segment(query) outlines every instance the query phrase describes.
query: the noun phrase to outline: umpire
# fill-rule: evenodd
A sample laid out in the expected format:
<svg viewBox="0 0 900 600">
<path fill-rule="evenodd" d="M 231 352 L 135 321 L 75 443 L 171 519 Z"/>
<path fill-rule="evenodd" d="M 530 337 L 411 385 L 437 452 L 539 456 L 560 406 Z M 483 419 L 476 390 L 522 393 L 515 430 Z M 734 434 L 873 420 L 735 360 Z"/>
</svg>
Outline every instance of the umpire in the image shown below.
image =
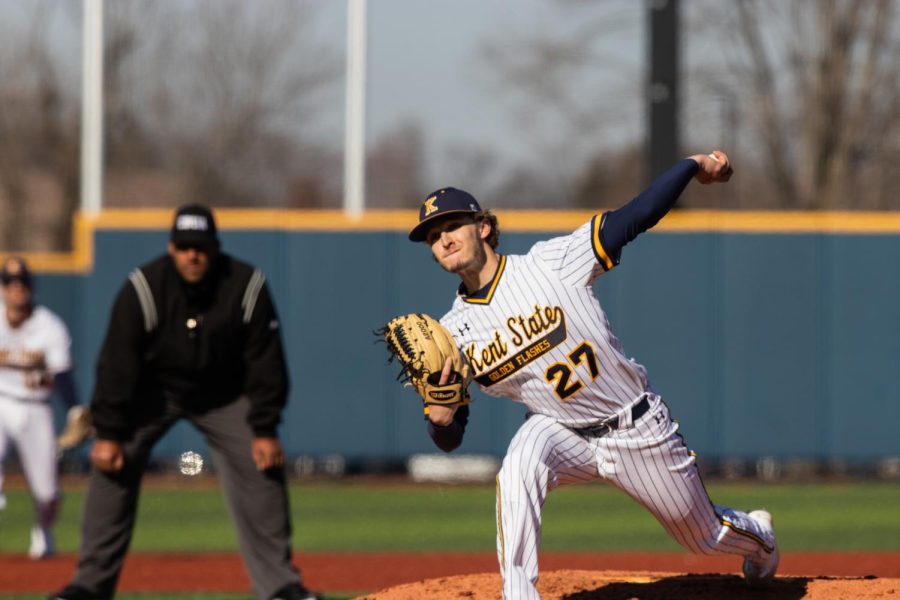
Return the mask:
<svg viewBox="0 0 900 600">
<path fill-rule="evenodd" d="M 133 271 L 116 297 L 98 362 L 91 410 L 97 435 L 90 454 L 93 467 L 84 508 L 80 557 L 72 584 L 49 597 L 56 600 L 112 599 L 132 535 L 141 480 L 153 446 L 178 419 L 188 419 L 204 436 L 221 479 L 241 549 L 257 600 L 297 600 L 317 598 L 300 583 L 301 577 L 291 560 L 291 527 L 282 448 L 276 431 L 287 396 L 288 380 L 276 311 L 261 270 L 221 252 L 212 211 L 194 203 L 177 209 L 166 254 Z"/>
</svg>

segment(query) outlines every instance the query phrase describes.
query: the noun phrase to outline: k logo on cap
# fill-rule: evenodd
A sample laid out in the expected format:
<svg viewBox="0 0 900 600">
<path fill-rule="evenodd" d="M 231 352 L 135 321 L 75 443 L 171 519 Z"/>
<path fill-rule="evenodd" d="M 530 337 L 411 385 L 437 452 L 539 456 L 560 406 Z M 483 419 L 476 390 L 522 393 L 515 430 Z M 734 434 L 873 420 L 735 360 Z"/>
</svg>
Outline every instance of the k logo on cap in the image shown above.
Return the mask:
<svg viewBox="0 0 900 600">
<path fill-rule="evenodd" d="M 457 213 L 475 214 L 482 211 L 476 199 L 469 193 L 453 187 L 446 187 L 429 194 L 420 208 L 419 215 L 419 222 L 411 231 L 408 237 L 411 241 L 418 242 L 424 241 L 425 235 L 433 220 L 441 216 Z"/>
</svg>

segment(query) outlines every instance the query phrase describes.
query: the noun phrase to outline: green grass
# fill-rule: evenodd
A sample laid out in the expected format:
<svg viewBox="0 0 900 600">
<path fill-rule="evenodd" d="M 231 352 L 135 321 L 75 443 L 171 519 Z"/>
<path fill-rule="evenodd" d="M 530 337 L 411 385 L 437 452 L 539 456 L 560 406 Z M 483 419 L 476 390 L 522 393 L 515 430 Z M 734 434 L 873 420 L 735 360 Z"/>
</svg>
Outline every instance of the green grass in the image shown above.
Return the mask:
<svg viewBox="0 0 900 600">
<path fill-rule="evenodd" d="M 868 482 L 848 484 L 794 484 L 790 485 L 744 484 L 712 484 L 707 487 L 713 502 L 747 511 L 764 507 L 773 513 L 780 547 L 786 551 L 900 550 L 900 485 Z M 547 550 L 655 551 L 680 550 L 647 513 L 615 490 L 583 488 L 564 489 L 550 494 L 545 511 L 543 548 Z"/>
<path fill-rule="evenodd" d="M 357 482 L 310 482 L 292 485 L 291 494 L 297 551 L 431 550 L 490 551 L 494 549 L 494 486 L 451 486 L 396 484 L 365 484 Z M 709 493 L 715 502 L 747 510 L 766 506 L 774 514 L 781 547 L 787 551 L 900 550 L 900 484 L 866 482 L 845 484 L 764 485 L 760 484 L 710 484 Z M 544 510 L 544 551 L 669 551 L 678 549 L 649 514 L 621 493 L 607 486 L 591 484 L 560 489 L 550 494 Z M 132 551 L 230 551 L 237 547 L 220 491 L 214 487 L 196 485 L 185 488 L 150 484 L 143 491 Z M 0 552 L 23 552 L 27 545 L 32 505 L 24 489 L 7 489 L 9 506 L 0 516 Z M 68 486 L 57 530 L 58 549 L 62 552 L 76 552 L 84 489 L 82 484 Z"/>
<path fill-rule="evenodd" d="M 755 508 L 765 506 L 773 513 L 780 544 L 786 551 L 896 551 L 900 549 L 900 484 L 874 483 L 847 483 L 830 485 L 714 486 L 710 493 L 717 502 L 738 507 Z"/>
<path fill-rule="evenodd" d="M 374 551 L 379 550 L 494 551 L 494 486 L 453 486 L 344 482 L 302 482 L 291 487 L 295 548 L 300 551 Z M 766 506 L 774 514 L 780 545 L 784 551 L 836 551 L 867 550 L 900 551 L 900 484 L 858 482 L 837 484 L 709 484 L 710 497 L 717 503 L 747 510 Z M 650 515 L 623 494 L 607 486 L 593 484 L 560 489 L 550 494 L 545 507 L 543 549 L 549 551 L 675 551 L 679 549 Z M 180 487 L 150 481 L 142 494 L 132 551 L 232 551 L 237 547 L 220 490 L 205 484 Z M 6 489 L 9 505 L 0 515 L 0 552 L 22 553 L 27 547 L 32 505 L 25 489 Z M 76 552 L 84 490 L 83 483 L 68 484 L 57 529 L 59 551 Z M 119 594 L 121 600 L 239 600 L 247 594 L 130 594 Z M 1 596 L 13 600 L 43 600 L 43 595 Z M 326 600 L 346 600 L 352 596 L 331 594 Z"/>
</svg>

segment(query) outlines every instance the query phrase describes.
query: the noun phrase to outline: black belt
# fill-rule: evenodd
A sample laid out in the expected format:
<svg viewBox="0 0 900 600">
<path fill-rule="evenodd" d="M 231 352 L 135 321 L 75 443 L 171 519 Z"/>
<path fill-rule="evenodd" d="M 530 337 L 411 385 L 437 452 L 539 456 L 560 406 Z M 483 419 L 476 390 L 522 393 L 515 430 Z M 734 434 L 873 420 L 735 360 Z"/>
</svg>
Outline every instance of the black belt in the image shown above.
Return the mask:
<svg viewBox="0 0 900 600">
<path fill-rule="evenodd" d="M 575 432 L 585 436 L 602 437 L 619 428 L 619 417 L 615 416 L 598 424 L 581 428 L 572 428 Z M 632 406 L 631 410 L 632 422 L 636 422 L 641 417 L 650 409 L 650 403 L 647 395 L 644 395 L 640 401 Z"/>
</svg>

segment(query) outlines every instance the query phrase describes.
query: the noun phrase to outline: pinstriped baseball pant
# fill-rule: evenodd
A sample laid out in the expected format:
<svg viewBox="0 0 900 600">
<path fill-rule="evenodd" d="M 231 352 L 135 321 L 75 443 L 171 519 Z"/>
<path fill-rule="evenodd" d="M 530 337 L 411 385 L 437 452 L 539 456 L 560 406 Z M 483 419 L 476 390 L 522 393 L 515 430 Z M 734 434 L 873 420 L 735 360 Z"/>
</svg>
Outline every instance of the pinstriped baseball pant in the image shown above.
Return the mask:
<svg viewBox="0 0 900 600">
<path fill-rule="evenodd" d="M 740 511 L 712 504 L 698 473 L 694 457 L 677 432 L 678 426 L 670 418 L 667 407 L 657 396 L 651 396 L 651 409 L 635 423 L 601 437 L 584 437 L 548 417 L 536 414 L 527 419 L 513 438 L 497 478 L 497 551 L 503 582 L 503 597 L 510 600 L 537 598 L 538 559 L 541 531 L 541 513 L 547 492 L 561 485 L 602 480 L 622 490 L 652 513 L 670 535 L 685 548 L 698 554 L 732 554 L 744 556 L 771 551 L 773 540 L 755 521 Z"/>
</svg>

